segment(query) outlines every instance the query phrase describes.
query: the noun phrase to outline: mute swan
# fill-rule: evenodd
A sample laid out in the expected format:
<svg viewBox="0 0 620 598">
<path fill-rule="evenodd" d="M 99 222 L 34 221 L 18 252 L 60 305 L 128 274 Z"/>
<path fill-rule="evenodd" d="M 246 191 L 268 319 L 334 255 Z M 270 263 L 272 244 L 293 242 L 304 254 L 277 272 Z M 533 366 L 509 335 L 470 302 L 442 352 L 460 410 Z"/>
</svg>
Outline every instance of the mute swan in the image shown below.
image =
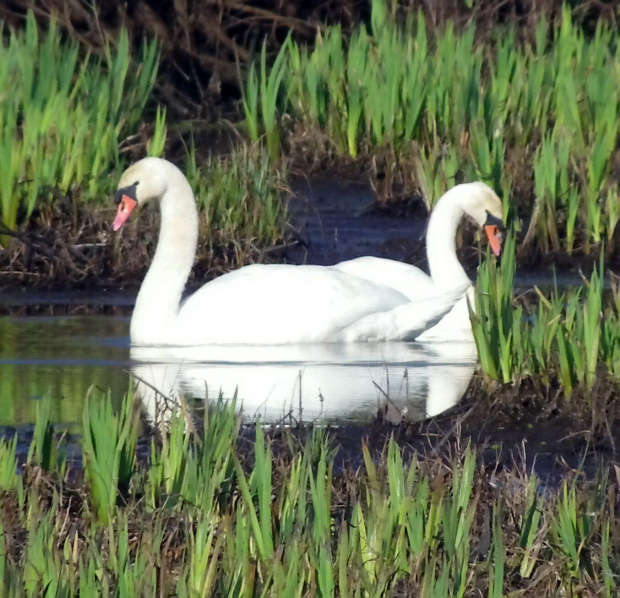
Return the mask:
<svg viewBox="0 0 620 598">
<path fill-rule="evenodd" d="M 368 267 L 356 259 L 336 266 L 252 265 L 241 268 L 209 282 L 180 304 L 181 296 L 193 263 L 198 240 L 198 214 L 191 186 L 180 170 L 168 161 L 157 158 L 144 158 L 128 168 L 121 177 L 115 197 L 119 208 L 112 229 L 118 232 L 136 206 L 153 199 L 160 200 L 161 228 L 155 256 L 138 294 L 130 326 L 131 342 L 138 345 L 274 344 L 395 340 L 412 340 L 433 326 L 461 300 L 470 284 L 454 254 L 454 234 L 459 220 L 465 213 L 486 229 L 495 252 L 499 251 L 498 227 L 501 222 L 501 202 L 489 187 L 480 182 L 455 186 L 438 203 L 431 222 L 439 237 L 442 226 L 447 240 L 432 255 L 431 265 L 441 264 L 442 275 L 449 276 L 439 286 L 424 280 L 415 268 L 396 262 L 366 258 Z M 415 285 L 426 284 L 421 295 Z"/>
<path fill-rule="evenodd" d="M 440 198 L 432 211 L 427 230 L 426 239 L 430 276 L 417 267 L 391 260 L 367 256 L 343 262 L 333 267 L 352 275 L 380 283 L 404 293 L 411 301 L 418 301 L 450 291 L 456 287 L 466 287 L 466 293 L 438 323 L 417 336 L 415 340 L 419 342 L 453 341 L 474 342 L 471 326 L 468 303 L 474 307 L 474 288 L 456 254 L 456 233 L 463 216 L 467 215 L 485 229 L 493 253 L 498 257 L 501 252 L 501 241 L 504 228 L 502 202 L 490 187 L 483 183 L 475 182 L 455 186 Z"/>
</svg>

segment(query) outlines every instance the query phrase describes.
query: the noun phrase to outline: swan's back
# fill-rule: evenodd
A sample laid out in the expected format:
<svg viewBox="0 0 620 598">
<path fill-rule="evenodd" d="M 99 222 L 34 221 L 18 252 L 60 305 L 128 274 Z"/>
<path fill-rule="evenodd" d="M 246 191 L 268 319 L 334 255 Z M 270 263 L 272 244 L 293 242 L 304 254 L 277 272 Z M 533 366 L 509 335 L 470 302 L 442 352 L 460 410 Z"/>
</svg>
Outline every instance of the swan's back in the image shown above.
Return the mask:
<svg viewBox="0 0 620 598">
<path fill-rule="evenodd" d="M 375 282 L 396 290 L 411 300 L 417 300 L 437 294 L 437 290 L 430 276 L 418 268 L 409 264 L 387 259 L 370 256 L 364 256 L 336 264 L 332 268 L 363 279 Z"/>
</svg>

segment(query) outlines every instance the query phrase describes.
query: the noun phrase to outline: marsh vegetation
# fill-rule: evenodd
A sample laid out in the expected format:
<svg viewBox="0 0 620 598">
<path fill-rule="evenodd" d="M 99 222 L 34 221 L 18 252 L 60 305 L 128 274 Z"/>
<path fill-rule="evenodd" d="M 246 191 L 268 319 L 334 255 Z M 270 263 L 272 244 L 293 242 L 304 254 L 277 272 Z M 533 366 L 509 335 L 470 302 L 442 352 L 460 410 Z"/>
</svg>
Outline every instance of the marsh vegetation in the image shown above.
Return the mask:
<svg viewBox="0 0 620 598">
<path fill-rule="evenodd" d="M 363 467 L 334 466 L 334 448 L 329 434 L 317 428 L 300 443 L 291 432 L 272 438 L 257 424 L 253 441 L 241 439 L 233 405 L 217 405 L 205 414 L 202 428 L 196 428 L 188 412 L 173 418 L 164 434 L 152 437 L 147 457 L 138 457 L 139 418 L 130 399 L 115 412 L 107 398 L 91 396 L 83 414 L 82 469 L 74 469 L 49 421 L 49 402 L 42 401 L 26 463 L 16 464 L 15 441 L 0 441 L 0 477 L 2 514 L 0 570 L 5 589 L 12 595 L 155 595 L 373 595 L 463 596 L 480 589 L 494 597 L 516 590 L 546 595 L 562 592 L 581 595 L 613 595 L 616 588 L 618 504 L 613 482 L 605 475 L 587 482 L 577 477 L 564 480 L 557 490 L 542 486 L 536 476 L 520 469 L 495 469 L 477 464 L 475 452 L 468 445 L 436 457 L 413 457 L 391 439 L 379 454 L 362 444 Z"/>
<path fill-rule="evenodd" d="M 325 152 L 335 157 L 363 158 L 374 166 L 375 187 L 384 201 L 400 194 L 419 193 L 429 210 L 446 190 L 460 181 L 483 180 L 505 199 L 505 214 L 522 233 L 521 256 L 580 251 L 588 254 L 603 247 L 614 256 L 620 208 L 615 171 L 618 103 L 606 98 L 617 97 L 619 57 L 613 28 L 600 21 L 593 35 L 587 36 L 573 21 L 567 6 L 559 23 L 548 23 L 544 17 L 537 23 L 535 41 L 518 43 L 516 27 L 499 28 L 482 42 L 477 42 L 475 24 L 457 32 L 450 23 L 441 31 L 428 32 L 425 17 L 408 13 L 406 20 L 397 19 L 395 5 L 376 0 L 372 3 L 370 25 L 359 27 L 347 38 L 339 27 L 326 28 L 312 49 L 288 40 L 268 70 L 264 49 L 249 73 L 243 98 L 248 133 L 254 142 L 264 135 L 271 156 L 278 155 L 281 138 L 309 158 L 322 159 Z"/>
<path fill-rule="evenodd" d="M 478 266 L 472 326 L 481 366 L 468 392 L 468 414 L 510 427 L 512 418 L 531 427 L 570 419 L 566 434 L 608 457 L 598 474 L 587 477 L 577 470 L 558 483 L 542 483 L 528 466 L 490 460 L 464 438 L 460 411 L 448 427 L 428 432 L 429 456 L 413 455 L 405 422 L 385 445 L 354 441 L 357 465 L 343 464 L 329 430 L 242 428 L 233 405 L 216 404 L 197 419 L 187 405 L 160 430 L 139 416 L 135 396 L 102 395 L 81 382 L 64 389 L 88 398 L 78 428 L 83 442 L 70 450 L 47 399 L 39 401 L 28 450 L 8 433 L 0 442 L 0 582 L 11 595 L 259 595 L 503 595 L 513 592 L 540 595 L 615 595 L 620 561 L 618 537 L 618 481 L 613 475 L 620 381 L 620 291 L 612 271 L 619 263 L 618 128 L 620 53 L 615 28 L 604 19 L 588 24 L 567 6 L 536 18 L 527 34 L 509 20 L 483 33 L 476 20 L 444 22 L 384 0 L 372 0 L 359 21 L 321 24 L 316 35 L 293 16 L 221 70 L 221 82 L 240 91 L 220 112 L 231 118 L 208 124 L 187 117 L 170 91 L 170 39 L 131 35 L 121 25 L 95 45 L 71 30 L 64 14 L 47 22 L 38 10 L 2 28 L 0 56 L 0 286 L 70 287 L 133 284 L 142 277 L 154 248 L 155 214 L 127 226 L 120 238 L 111 239 L 109 197 L 128 162 L 145 155 L 168 156 L 183 168 L 195 192 L 200 212 L 201 240 L 194 277 L 204 280 L 250 261 L 287 259 L 285 248 L 304 236 L 294 231 L 290 189 L 297 174 L 365 178 L 375 191 L 377 211 L 425 214 L 451 185 L 470 180 L 485 180 L 502 198 L 509 231 L 501 261 L 481 250 L 468 228 L 460 239 Z M 514 292 L 516 267 L 557 264 L 579 271 L 583 282 L 574 288 Z M 227 136 L 226 151 L 210 145 L 204 130 Z M 192 71 L 188 85 L 200 90 L 201 74 Z M 3 365 L 1 388 L 15 390 Z M 19 339 L 5 337 L 2 341 L 19 348 Z"/>
</svg>

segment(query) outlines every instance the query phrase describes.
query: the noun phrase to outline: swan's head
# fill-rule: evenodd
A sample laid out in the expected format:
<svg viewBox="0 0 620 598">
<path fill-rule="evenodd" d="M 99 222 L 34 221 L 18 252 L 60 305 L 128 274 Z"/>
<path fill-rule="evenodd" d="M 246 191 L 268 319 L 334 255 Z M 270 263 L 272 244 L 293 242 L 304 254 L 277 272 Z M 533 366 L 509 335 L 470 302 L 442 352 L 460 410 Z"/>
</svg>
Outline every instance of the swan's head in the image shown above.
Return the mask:
<svg viewBox="0 0 620 598">
<path fill-rule="evenodd" d="M 127 220 L 136 206 L 141 205 L 152 199 L 161 199 L 167 189 L 167 172 L 172 165 L 165 160 L 158 158 L 145 158 L 135 163 L 125 170 L 120 179 L 117 190 L 113 198 L 118 207 L 117 214 L 113 223 L 113 230 L 118 231 Z"/>
<path fill-rule="evenodd" d="M 481 182 L 475 182 L 459 185 L 465 193 L 462 196 L 462 205 L 465 213 L 477 223 L 480 227 L 484 229 L 489 241 L 491 249 L 496 256 L 500 255 L 501 249 L 502 233 L 505 229 L 503 218 L 503 211 L 502 202 L 492 188 Z"/>
</svg>

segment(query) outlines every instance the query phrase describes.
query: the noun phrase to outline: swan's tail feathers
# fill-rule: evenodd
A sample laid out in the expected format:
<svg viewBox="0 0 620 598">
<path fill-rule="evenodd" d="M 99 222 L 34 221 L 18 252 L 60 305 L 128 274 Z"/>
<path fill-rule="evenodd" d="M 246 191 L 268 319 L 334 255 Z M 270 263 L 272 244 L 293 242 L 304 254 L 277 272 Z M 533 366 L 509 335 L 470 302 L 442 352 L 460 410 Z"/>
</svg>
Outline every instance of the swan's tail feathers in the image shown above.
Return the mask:
<svg viewBox="0 0 620 598">
<path fill-rule="evenodd" d="M 449 291 L 412 302 L 410 309 L 412 310 L 411 319 L 409 323 L 409 329 L 405 335 L 404 340 L 413 340 L 418 336 L 430 328 L 434 326 L 453 309 L 457 302 L 461 300 L 466 294 L 470 284 L 468 283 Z"/>
<path fill-rule="evenodd" d="M 465 294 L 469 285 L 464 285 L 451 291 L 404 304 L 388 311 L 370 314 L 344 330 L 339 340 L 351 341 L 374 341 L 397 340 L 411 341 L 441 320 Z"/>
<path fill-rule="evenodd" d="M 439 310 L 447 308 L 448 310 L 458 302 L 466 293 L 471 284 L 461 285 L 453 289 L 436 294 L 426 296 L 422 298 L 414 300 L 410 303 L 413 305 L 417 305 L 430 312 L 433 311 L 431 306 L 435 306 Z"/>
</svg>

